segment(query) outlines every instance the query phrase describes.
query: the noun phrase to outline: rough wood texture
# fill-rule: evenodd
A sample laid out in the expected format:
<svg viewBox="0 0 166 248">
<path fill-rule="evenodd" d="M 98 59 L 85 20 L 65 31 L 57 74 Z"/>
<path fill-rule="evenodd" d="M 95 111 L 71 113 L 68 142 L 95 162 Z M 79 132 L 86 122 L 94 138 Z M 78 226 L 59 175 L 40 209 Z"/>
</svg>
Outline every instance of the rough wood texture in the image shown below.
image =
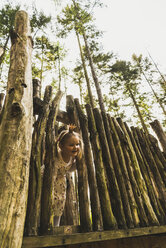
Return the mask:
<svg viewBox="0 0 166 248">
<path fill-rule="evenodd" d="M 102 158 L 102 152 L 99 141 L 99 137 L 97 131 L 94 117 L 93 112 L 89 104 L 88 105 L 87 103 L 86 108 L 88 119 L 88 125 L 90 134 L 90 138 L 93 154 L 95 167 L 97 183 L 101 209 L 102 214 L 103 224 L 104 230 L 108 230 L 113 228 L 117 225 L 116 224 L 115 218 L 113 214 L 108 190 L 106 178 L 103 161 Z"/>
<path fill-rule="evenodd" d="M 61 93 L 63 92 L 59 91 L 54 98 L 51 104 L 50 109 L 47 109 L 47 114 L 48 120 L 47 118 L 46 135 L 46 150 L 45 169 L 43 179 L 42 191 L 41 200 L 41 209 L 40 228 L 40 232 L 43 234 L 47 234 L 47 233 L 52 231 L 53 226 L 53 222 L 51 214 L 52 214 L 52 208 L 51 210 L 52 202 L 52 198 L 53 180 L 55 180 L 55 170 L 54 172 L 55 164 L 54 166 L 55 160 L 55 126 L 56 118 L 58 111 L 59 104 L 63 94 Z"/>
<path fill-rule="evenodd" d="M 118 227 L 121 228 L 125 228 L 127 227 L 125 217 L 122 201 L 119 188 L 115 174 L 115 173 L 112 161 L 110 154 L 106 136 L 104 126 L 102 119 L 101 113 L 100 113 L 99 109 L 96 108 L 93 110 L 96 124 L 97 130 L 99 135 L 100 143 L 102 150 L 102 155 L 106 173 L 107 175 L 108 186 L 110 197 L 112 207 L 114 215 L 116 219 L 114 222 L 114 226 L 116 227 L 116 222 L 117 220 Z"/>
<path fill-rule="evenodd" d="M 163 248 L 166 246 L 150 246 L 148 242 L 152 234 L 165 234 L 166 230 L 166 226 L 161 226 L 159 227 L 151 227 L 139 228 L 124 230 L 117 230 L 97 232 L 87 233 L 81 233 L 64 235 L 32 237 L 25 237 L 23 241 L 23 245 L 22 248 L 37 248 L 50 247 L 48 248 L 55 247 L 67 247 L 65 248 L 76 247 L 88 247 L 87 245 L 92 248 L 96 247 L 100 247 L 105 248 L 104 244 L 109 244 L 109 248 L 111 247 L 120 248 L 122 247 L 124 238 L 126 238 L 126 242 L 124 248 L 135 247 L 139 248 L 140 247 L 153 248 L 151 247 L 158 248 Z M 139 236 L 144 236 L 142 242 L 139 243 L 139 246 L 137 246 L 137 241 Z M 147 246 L 145 246 L 144 239 L 147 240 Z M 160 244 L 160 237 L 159 239 L 158 237 L 158 244 Z M 112 246 L 112 244 L 116 244 L 116 246 Z M 76 244 L 80 244 L 76 246 L 73 245 Z M 118 242 L 114 240 L 119 240 L 119 242 Z M 149 243 L 153 245 L 153 242 Z M 100 246 L 100 244 L 103 244 L 103 246 Z M 166 237 L 165 235 L 165 239 L 166 241 Z M 164 244 L 164 242 L 161 243 L 162 244 Z M 129 245 L 132 244 L 132 246 Z M 97 245 L 95 246 L 92 245 Z"/>
<path fill-rule="evenodd" d="M 28 16 L 23 10 L 16 13 L 15 22 L 15 30 L 16 38 L 12 42 L 10 57 L 10 66 L 8 78 L 8 82 L 5 102 L 3 116 L 0 128 L 0 174 L 0 248 L 20 248 L 22 243 L 22 239 L 25 219 L 28 190 L 29 166 L 32 136 L 32 121 L 33 117 L 32 104 L 32 84 L 31 61 L 32 46 L 30 36 L 30 28 Z"/>
<path fill-rule="evenodd" d="M 84 155 L 83 158 L 81 160 L 77 161 L 77 165 L 78 185 L 78 189 L 79 203 L 80 223 L 82 231 L 90 231 L 92 230 L 92 226 L 90 214 L 90 206 L 88 192 L 88 182 L 87 169 L 85 164 L 85 160 Z M 80 125 L 76 109 L 76 105 L 75 107 L 73 96 L 69 95 L 67 97 L 66 109 L 70 120 L 70 123 L 74 123 L 77 127 L 77 132 L 80 132 Z"/>
<path fill-rule="evenodd" d="M 132 166 L 134 171 L 134 175 L 138 186 L 140 190 L 144 206 L 145 206 L 146 210 L 146 214 L 150 225 L 159 225 L 159 222 L 153 208 L 149 197 L 147 188 L 141 172 L 136 154 L 131 141 L 128 131 L 125 126 L 125 125 L 119 117 L 118 120 L 118 121 L 126 136 L 130 158 L 132 161 Z"/>
<path fill-rule="evenodd" d="M 97 184 L 96 180 L 94 167 L 92 154 L 90 142 L 89 137 L 88 125 L 88 121 L 86 116 L 83 112 L 79 103 L 78 99 L 75 99 L 75 101 L 77 112 L 79 117 L 80 125 L 82 132 L 82 134 L 84 145 L 85 162 L 87 167 L 88 175 L 88 180 L 90 192 L 90 198 L 92 215 L 92 219 L 93 231 L 96 231 L 101 229 L 101 213 L 99 199 L 98 193 Z"/>
<path fill-rule="evenodd" d="M 42 180 L 41 175 L 42 157 L 41 150 L 43 139 L 43 135 L 45 134 L 45 130 L 49 111 L 49 106 L 51 102 L 52 92 L 52 88 L 51 86 L 47 86 L 45 90 L 45 93 L 43 103 L 43 108 L 41 113 L 38 117 L 37 121 L 34 124 L 34 128 L 32 138 L 32 146 L 31 155 L 30 166 L 29 187 L 28 198 L 27 211 L 25 227 L 25 231 L 26 235 L 37 235 L 38 233 L 40 214 L 41 194 Z"/>
</svg>

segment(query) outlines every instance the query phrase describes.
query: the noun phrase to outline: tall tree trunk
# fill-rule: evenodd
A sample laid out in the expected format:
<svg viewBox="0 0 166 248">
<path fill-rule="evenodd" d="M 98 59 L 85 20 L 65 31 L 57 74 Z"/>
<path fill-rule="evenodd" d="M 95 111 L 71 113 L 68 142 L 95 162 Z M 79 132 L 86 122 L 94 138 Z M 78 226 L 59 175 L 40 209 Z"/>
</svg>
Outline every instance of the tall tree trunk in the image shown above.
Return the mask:
<svg viewBox="0 0 166 248">
<path fill-rule="evenodd" d="M 142 116 L 138 105 L 131 89 L 130 86 L 127 86 L 130 96 L 133 102 L 135 107 L 138 114 L 139 119 L 140 119 L 142 126 L 146 134 L 148 134 L 149 133 L 146 125 Z"/>
<path fill-rule="evenodd" d="M 84 56 L 82 51 L 79 35 L 77 31 L 76 30 L 76 34 L 77 38 L 80 51 L 80 54 L 81 58 L 84 71 L 84 75 L 86 80 L 88 92 L 89 98 L 90 103 L 92 107 L 92 109 L 95 107 L 94 104 L 93 96 L 90 83 L 90 78 L 89 80 L 88 73 L 86 67 Z"/>
<path fill-rule="evenodd" d="M 8 80 L 6 100 L 5 101 L 3 118 L 1 123 L 0 132 L 0 186 L 0 248 L 21 248 L 24 226 L 26 210 L 28 191 L 29 168 L 32 134 L 32 125 L 33 113 L 32 108 L 33 104 L 32 93 L 31 59 L 32 45 L 30 37 L 30 27 L 27 13 L 23 11 L 17 11 L 15 18 L 15 30 L 16 38 L 12 42 L 10 61 L 10 66 Z"/>
</svg>

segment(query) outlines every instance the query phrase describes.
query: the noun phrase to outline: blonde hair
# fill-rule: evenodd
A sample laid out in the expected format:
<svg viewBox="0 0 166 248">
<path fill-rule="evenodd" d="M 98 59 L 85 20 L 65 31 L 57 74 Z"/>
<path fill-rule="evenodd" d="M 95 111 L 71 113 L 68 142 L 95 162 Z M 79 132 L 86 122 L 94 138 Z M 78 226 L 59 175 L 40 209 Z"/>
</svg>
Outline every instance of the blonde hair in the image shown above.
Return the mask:
<svg viewBox="0 0 166 248">
<path fill-rule="evenodd" d="M 61 131 L 59 134 L 55 143 L 56 147 L 56 156 L 58 153 L 58 148 L 59 146 L 64 144 L 69 138 L 73 136 L 78 137 L 80 144 L 80 148 L 77 156 L 75 156 L 79 159 L 83 158 L 82 157 L 83 151 L 83 142 L 81 137 L 79 133 L 74 131 L 74 129 L 77 127 L 74 125 L 71 125 L 67 126 L 67 129 Z"/>
</svg>

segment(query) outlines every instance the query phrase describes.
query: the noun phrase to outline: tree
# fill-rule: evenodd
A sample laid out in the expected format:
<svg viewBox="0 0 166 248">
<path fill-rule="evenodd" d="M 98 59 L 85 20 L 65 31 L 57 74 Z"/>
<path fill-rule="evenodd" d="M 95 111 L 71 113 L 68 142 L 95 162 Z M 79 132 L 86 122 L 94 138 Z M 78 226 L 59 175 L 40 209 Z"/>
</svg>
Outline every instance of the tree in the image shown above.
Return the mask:
<svg viewBox="0 0 166 248">
<path fill-rule="evenodd" d="M 110 71 L 112 73 L 111 78 L 113 80 L 117 83 L 118 88 L 121 88 L 122 86 L 123 94 L 126 95 L 131 99 L 133 104 L 134 105 L 143 128 L 146 133 L 148 133 L 148 131 L 147 127 L 145 123 L 145 119 L 144 119 L 142 114 L 141 113 L 140 106 L 138 103 L 137 97 L 139 94 L 138 80 L 140 75 L 139 72 L 138 68 L 133 67 L 130 62 L 120 60 L 115 63 L 115 64 L 111 66 Z M 139 102 L 141 99 L 140 97 Z M 123 86 L 122 84 L 123 82 Z"/>
<path fill-rule="evenodd" d="M 1 142 L 0 151 L 0 185 L 1 183 L 0 192 L 0 248 L 21 248 L 25 219 L 28 190 L 29 167 L 31 146 L 31 141 L 33 113 L 32 104 L 33 104 L 32 93 L 31 59 L 32 45 L 31 40 L 29 36 L 30 30 L 29 20 L 27 14 L 22 11 L 16 13 L 15 21 L 15 31 L 17 35 L 16 39 L 12 40 L 11 54 L 10 59 L 10 68 L 8 77 L 8 81 L 5 104 L 3 109 L 2 118 L 0 125 L 0 144 Z M 18 38 L 24 36 L 24 39 Z"/>
</svg>

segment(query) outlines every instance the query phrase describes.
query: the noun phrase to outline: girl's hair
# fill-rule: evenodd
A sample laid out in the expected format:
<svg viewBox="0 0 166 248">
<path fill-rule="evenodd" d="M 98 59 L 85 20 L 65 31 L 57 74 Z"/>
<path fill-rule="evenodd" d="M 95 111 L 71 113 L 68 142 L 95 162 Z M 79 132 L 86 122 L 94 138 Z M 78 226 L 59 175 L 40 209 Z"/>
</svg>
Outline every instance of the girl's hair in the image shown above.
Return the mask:
<svg viewBox="0 0 166 248">
<path fill-rule="evenodd" d="M 78 159 L 81 159 L 83 151 L 83 143 L 79 133 L 78 133 L 73 130 L 77 127 L 74 125 L 71 125 L 67 126 L 67 129 L 63 127 L 60 128 L 60 132 L 58 136 L 55 145 L 56 143 L 56 156 L 58 153 L 58 146 L 63 145 L 64 145 L 67 140 L 71 137 L 74 136 L 78 137 L 80 146 L 79 152 L 77 156 Z"/>
</svg>

